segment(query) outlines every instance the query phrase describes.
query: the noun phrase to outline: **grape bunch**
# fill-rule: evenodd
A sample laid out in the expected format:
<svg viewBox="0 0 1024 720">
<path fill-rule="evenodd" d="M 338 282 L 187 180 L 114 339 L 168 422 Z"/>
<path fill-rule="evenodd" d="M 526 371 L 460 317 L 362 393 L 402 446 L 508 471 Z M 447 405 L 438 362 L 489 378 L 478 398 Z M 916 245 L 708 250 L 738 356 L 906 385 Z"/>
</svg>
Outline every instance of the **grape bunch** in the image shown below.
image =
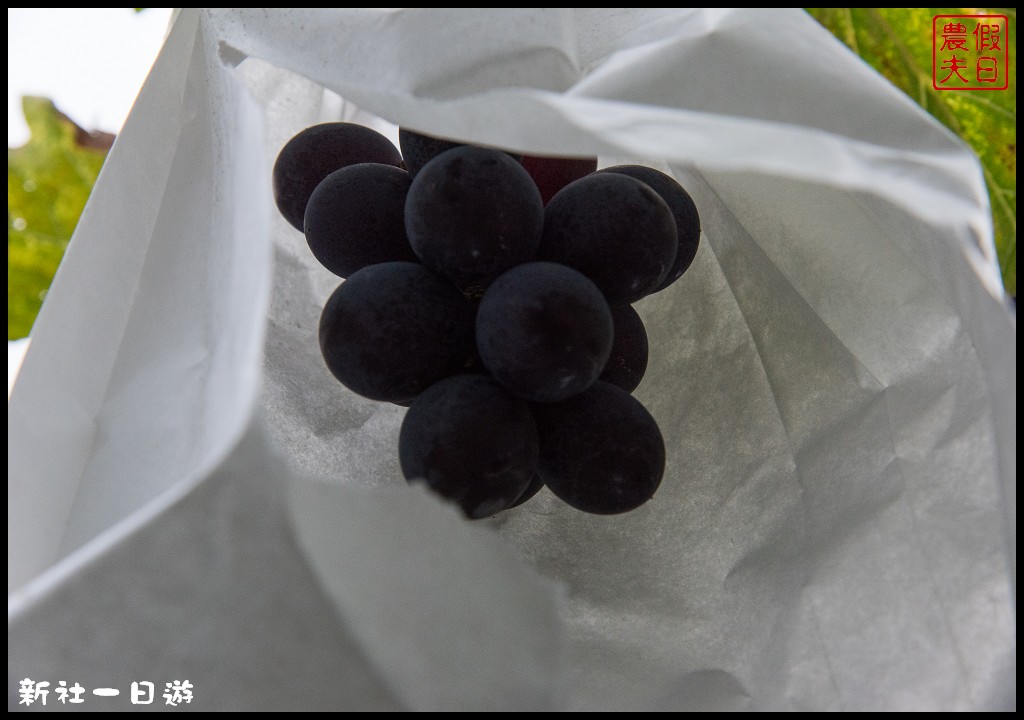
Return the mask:
<svg viewBox="0 0 1024 720">
<path fill-rule="evenodd" d="M 645 166 L 627 165 L 597 170 L 596 159 L 533 157 L 432 137 L 402 127 L 399 133 L 401 152 L 381 134 L 360 125 L 339 122 L 313 126 L 293 137 L 280 152 L 273 170 L 274 196 L 281 214 L 304 235 L 313 254 L 327 269 L 344 279 L 325 304 L 319 324 L 319 345 L 327 367 L 344 386 L 365 397 L 409 407 L 400 430 L 398 454 L 406 479 L 424 482 L 472 518 L 487 517 L 527 501 L 544 486 L 576 509 L 597 514 L 616 514 L 635 509 L 655 495 L 665 468 L 665 449 L 660 430 L 649 412 L 631 394 L 643 377 L 649 356 L 646 329 L 631 304 L 674 283 L 693 262 L 701 226 L 693 200 L 673 178 Z"/>
</svg>

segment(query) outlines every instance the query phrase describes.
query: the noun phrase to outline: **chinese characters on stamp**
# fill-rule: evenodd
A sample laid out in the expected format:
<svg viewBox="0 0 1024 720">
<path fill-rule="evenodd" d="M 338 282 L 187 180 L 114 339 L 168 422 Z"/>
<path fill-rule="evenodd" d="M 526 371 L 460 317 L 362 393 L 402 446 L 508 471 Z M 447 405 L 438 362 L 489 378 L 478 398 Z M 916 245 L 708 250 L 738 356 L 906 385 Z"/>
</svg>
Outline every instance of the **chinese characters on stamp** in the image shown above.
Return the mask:
<svg viewBox="0 0 1024 720">
<path fill-rule="evenodd" d="M 933 17 L 933 87 L 938 90 L 1006 90 L 1009 85 L 1009 70 L 1008 17 L 1003 15 L 938 15 Z"/>
</svg>

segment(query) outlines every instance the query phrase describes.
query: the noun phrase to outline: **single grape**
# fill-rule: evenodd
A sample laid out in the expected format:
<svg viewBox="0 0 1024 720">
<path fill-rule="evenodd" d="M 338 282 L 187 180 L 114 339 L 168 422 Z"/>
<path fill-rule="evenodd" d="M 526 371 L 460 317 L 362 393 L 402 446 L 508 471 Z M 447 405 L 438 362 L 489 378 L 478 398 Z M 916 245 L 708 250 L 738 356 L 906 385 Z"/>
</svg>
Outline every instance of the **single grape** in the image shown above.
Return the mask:
<svg viewBox="0 0 1024 720">
<path fill-rule="evenodd" d="M 487 283 L 505 270 L 532 259 L 540 242 L 544 211 L 537 188 L 525 170 L 505 153 L 475 146 L 462 146 L 442 153 L 429 162 L 412 181 L 406 204 L 405 217 L 407 235 L 415 253 L 425 265 L 451 279 L 461 287 Z"/>
<path fill-rule="evenodd" d="M 556 194 L 545 208 L 544 232 L 538 253 L 538 259 L 562 263 L 582 272 L 600 288 L 611 305 L 630 304 L 650 293 L 659 285 L 674 261 L 677 247 L 676 223 L 667 204 L 649 187 L 636 179 L 616 173 L 593 173 L 571 183 Z"/>
<path fill-rule="evenodd" d="M 631 305 L 612 308 L 612 317 L 614 329 L 614 339 L 609 359 L 599 379 L 617 386 L 631 393 L 640 383 L 645 373 L 648 361 L 648 337 L 642 320 Z"/>
<path fill-rule="evenodd" d="M 520 498 L 536 475 L 538 448 L 536 425 L 527 403 L 513 396 L 491 379 L 481 375 L 456 375 L 440 381 L 424 391 L 412 404 L 404 419 L 399 436 L 399 456 L 403 473 L 408 480 L 423 479 L 432 490 L 457 503 L 469 518 L 487 517 L 507 508 Z"/>
<path fill-rule="evenodd" d="M 603 296 L 593 283 L 575 270 L 555 263 L 532 262 L 515 267 L 497 278 L 487 289 L 477 311 L 476 326 L 478 352 L 483 363 L 495 379 L 516 395 L 537 402 L 558 401 L 582 392 L 594 382 L 606 364 L 612 346 L 613 328 L 610 310 Z"/>
<path fill-rule="evenodd" d="M 585 392 L 562 402 L 533 405 L 540 442 L 539 472 L 545 484 L 556 496 L 577 509 L 596 514 L 617 514 L 637 508 L 652 497 L 660 484 L 665 466 L 665 446 L 657 423 L 641 403 L 623 389 L 599 380 Z"/>
<path fill-rule="evenodd" d="M 369 399 L 406 403 L 438 380 L 461 371 L 473 354 L 473 309 L 457 288 L 417 263 L 387 262 L 368 266 L 354 273 L 337 288 L 328 301 L 321 316 L 319 331 L 320 347 L 327 366 L 339 381 L 349 389 Z"/>
<path fill-rule="evenodd" d="M 547 204 L 554 195 L 568 184 L 597 170 L 597 158 L 569 158 L 534 156 L 525 155 L 522 160 L 522 164 L 535 182 L 541 194 L 543 204 Z"/>
<path fill-rule="evenodd" d="M 288 222 L 298 230 L 303 231 L 305 209 L 310 196 L 321 181 L 334 171 L 358 163 L 379 163 L 401 167 L 402 155 L 386 137 L 371 129 L 358 124 L 337 122 L 317 125 L 303 130 L 286 143 L 278 155 L 273 170 L 273 192 L 278 209 Z"/>
<path fill-rule="evenodd" d="M 668 205 L 676 222 L 678 243 L 676 257 L 668 273 L 662 281 L 652 292 L 657 292 L 669 286 L 682 276 L 691 264 L 698 250 L 701 227 L 699 215 L 695 203 L 683 187 L 673 178 L 655 169 L 638 165 L 622 165 L 607 168 L 599 171 L 627 175 L 643 182 L 653 189 Z"/>
<path fill-rule="evenodd" d="M 405 200 L 411 181 L 407 172 L 391 165 L 364 163 L 346 167 L 331 173 L 316 187 L 306 207 L 304 230 L 307 242 L 314 255 L 327 269 L 343 278 L 368 265 L 391 261 L 419 262 L 406 237 L 404 221 Z"/>
</svg>

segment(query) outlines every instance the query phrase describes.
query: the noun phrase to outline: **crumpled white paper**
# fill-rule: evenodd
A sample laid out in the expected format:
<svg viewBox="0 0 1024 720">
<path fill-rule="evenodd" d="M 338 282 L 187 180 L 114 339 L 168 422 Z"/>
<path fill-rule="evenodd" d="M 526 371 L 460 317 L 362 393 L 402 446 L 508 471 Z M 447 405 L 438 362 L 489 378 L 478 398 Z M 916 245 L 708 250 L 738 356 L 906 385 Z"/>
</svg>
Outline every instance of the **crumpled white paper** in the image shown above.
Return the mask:
<svg viewBox="0 0 1024 720">
<path fill-rule="evenodd" d="M 1015 707 L 1016 325 L 1002 298 L 980 168 L 963 145 L 799 11 L 637 9 L 377 10 L 185 9 L 180 15 L 103 172 L 38 322 L 9 406 L 9 709 L 19 709 L 21 679 L 120 688 L 120 698 L 88 698 L 91 709 L 131 709 L 131 682 L 163 684 L 189 678 L 195 689 L 190 709 L 1003 709 Z M 305 126 L 340 116 L 393 132 L 393 124 L 532 153 L 598 155 L 602 165 L 638 160 L 672 173 L 689 189 L 701 211 L 703 234 L 697 260 L 679 283 L 637 304 L 651 339 L 650 369 L 636 394 L 658 420 L 668 447 L 667 473 L 654 500 L 626 516 L 598 517 L 575 512 L 547 493 L 491 521 L 473 524 L 401 478 L 394 449 L 403 409 L 354 397 L 324 370 L 315 338 L 320 307 L 339 281 L 313 261 L 301 236 L 275 213 L 268 173 L 280 145 Z"/>
</svg>

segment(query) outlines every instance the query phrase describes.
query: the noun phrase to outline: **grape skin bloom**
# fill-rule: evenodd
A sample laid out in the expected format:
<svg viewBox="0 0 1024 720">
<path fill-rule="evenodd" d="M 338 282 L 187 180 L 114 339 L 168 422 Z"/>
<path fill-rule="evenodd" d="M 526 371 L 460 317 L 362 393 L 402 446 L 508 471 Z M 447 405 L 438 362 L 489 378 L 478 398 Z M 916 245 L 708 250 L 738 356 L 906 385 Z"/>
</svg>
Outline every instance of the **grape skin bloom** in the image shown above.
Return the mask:
<svg viewBox="0 0 1024 720">
<path fill-rule="evenodd" d="M 565 399 L 583 391 L 595 381 L 607 363 L 613 340 L 613 326 L 610 308 L 599 290 L 589 279 L 572 269 L 555 263 L 531 262 L 513 268 L 494 281 L 484 294 L 476 318 L 477 346 L 482 362 L 495 378 L 516 395 L 535 402 L 550 402 Z"/>
<path fill-rule="evenodd" d="M 366 398 L 405 404 L 436 381 L 461 371 L 471 359 L 473 348 L 473 308 L 457 288 L 420 265 L 406 262 L 387 262 L 368 266 L 354 273 L 337 288 L 328 301 L 321 316 L 319 331 L 321 351 L 328 368 L 343 385 Z"/>
<path fill-rule="evenodd" d="M 423 479 L 430 488 L 442 496 L 457 503 L 469 518 L 487 517 L 509 507 L 521 497 L 536 476 L 539 449 L 535 421 L 526 402 L 513 396 L 490 378 L 476 373 L 449 377 L 431 386 L 413 402 L 403 422 L 399 439 L 399 456 L 404 475 L 409 480 Z"/>
<path fill-rule="evenodd" d="M 589 513 L 609 515 L 630 511 L 647 502 L 654 494 L 660 484 L 665 469 L 665 446 L 656 422 L 640 402 L 623 389 L 599 380 L 584 393 L 563 402 L 534 405 L 540 441 L 539 469 L 542 480 L 555 495 L 573 507 Z"/>
<path fill-rule="evenodd" d="M 409 190 L 405 213 L 406 231 L 412 248 L 424 265 L 449 278 L 462 288 L 477 284 L 485 285 L 506 270 L 534 258 L 541 238 L 544 214 L 539 191 L 527 172 L 504 152 L 471 146 L 462 146 L 444 152 L 433 159 L 416 175 Z"/>
</svg>

